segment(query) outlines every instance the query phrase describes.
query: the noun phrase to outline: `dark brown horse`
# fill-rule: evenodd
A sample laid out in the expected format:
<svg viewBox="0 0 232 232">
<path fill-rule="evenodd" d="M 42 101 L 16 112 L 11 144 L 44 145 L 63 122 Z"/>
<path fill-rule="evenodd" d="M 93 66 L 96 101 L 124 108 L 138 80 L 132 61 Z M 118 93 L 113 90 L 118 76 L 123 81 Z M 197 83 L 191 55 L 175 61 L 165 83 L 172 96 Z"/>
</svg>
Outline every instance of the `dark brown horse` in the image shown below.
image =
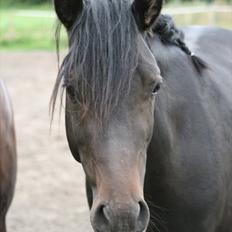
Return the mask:
<svg viewBox="0 0 232 232">
<path fill-rule="evenodd" d="M 71 151 L 76 160 L 82 163 L 86 176 L 87 195 L 91 212 L 91 222 L 95 232 L 160 232 L 232 232 L 232 77 L 232 32 L 224 29 L 201 27 L 191 27 L 180 30 L 175 27 L 171 17 L 160 15 L 162 0 L 55 0 L 55 9 L 60 20 L 67 29 L 69 42 L 69 51 L 61 66 L 53 94 L 53 104 L 61 82 L 66 89 L 66 132 Z"/>
<path fill-rule="evenodd" d="M 5 86 L 0 79 L 0 232 L 6 232 L 6 215 L 12 200 L 14 192 L 16 176 L 16 146 L 15 133 L 13 113 L 12 107 L 8 93 Z"/>
</svg>

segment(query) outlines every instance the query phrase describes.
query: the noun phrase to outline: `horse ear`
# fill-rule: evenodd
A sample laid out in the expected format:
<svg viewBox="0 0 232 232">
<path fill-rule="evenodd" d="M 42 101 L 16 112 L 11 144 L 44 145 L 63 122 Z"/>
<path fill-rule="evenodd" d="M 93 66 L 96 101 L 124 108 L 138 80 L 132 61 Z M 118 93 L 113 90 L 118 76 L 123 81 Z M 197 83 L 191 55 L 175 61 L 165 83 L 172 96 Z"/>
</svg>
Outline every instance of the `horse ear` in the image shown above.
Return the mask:
<svg viewBox="0 0 232 232">
<path fill-rule="evenodd" d="M 134 0 L 132 7 L 133 13 L 136 20 L 138 26 L 140 30 L 145 31 L 149 29 L 153 24 L 160 14 L 162 8 L 163 2 L 163 0 Z"/>
<path fill-rule="evenodd" d="M 78 15 L 82 10 L 83 6 L 83 0 L 54 0 L 54 4 L 56 13 L 59 19 L 66 28 L 68 29 L 72 26 L 76 19 Z"/>
</svg>

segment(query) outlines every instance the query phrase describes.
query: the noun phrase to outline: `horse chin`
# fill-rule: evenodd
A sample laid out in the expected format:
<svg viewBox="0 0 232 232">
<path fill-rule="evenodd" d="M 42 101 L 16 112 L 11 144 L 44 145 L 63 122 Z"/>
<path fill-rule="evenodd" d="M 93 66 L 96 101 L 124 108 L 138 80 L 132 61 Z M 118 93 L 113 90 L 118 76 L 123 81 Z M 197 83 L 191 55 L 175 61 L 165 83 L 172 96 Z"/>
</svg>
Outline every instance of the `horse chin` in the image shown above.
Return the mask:
<svg viewBox="0 0 232 232">
<path fill-rule="evenodd" d="M 138 232 L 135 230 L 129 230 L 125 229 L 119 230 L 111 230 L 109 231 L 107 230 L 108 231 L 104 230 L 100 231 L 102 230 L 96 230 L 98 229 L 92 231 L 97 232 Z M 141 231 L 142 232 L 146 232 L 146 228 L 145 230 Z"/>
<path fill-rule="evenodd" d="M 139 232 L 136 230 L 129 230 L 125 228 L 122 228 L 122 230 L 117 230 L 119 229 L 113 230 L 108 231 L 110 230 L 103 230 L 93 229 L 94 232 Z M 144 230 L 140 232 L 146 232 L 147 229 Z"/>
</svg>

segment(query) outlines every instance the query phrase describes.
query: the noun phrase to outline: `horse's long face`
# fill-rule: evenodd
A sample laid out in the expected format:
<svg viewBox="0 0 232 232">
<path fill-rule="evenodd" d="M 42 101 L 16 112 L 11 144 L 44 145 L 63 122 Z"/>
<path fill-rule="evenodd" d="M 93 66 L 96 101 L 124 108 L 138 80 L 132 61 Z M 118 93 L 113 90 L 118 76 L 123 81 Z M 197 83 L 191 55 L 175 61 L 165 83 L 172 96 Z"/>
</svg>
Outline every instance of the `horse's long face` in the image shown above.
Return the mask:
<svg viewBox="0 0 232 232">
<path fill-rule="evenodd" d="M 93 95 L 98 99 L 98 95 L 95 92 L 100 90 L 96 87 L 97 83 L 91 84 L 91 78 L 87 79 L 88 84 L 82 89 L 76 86 L 82 82 L 84 77 L 75 77 L 75 71 L 70 72 L 70 81 L 67 89 L 66 106 L 66 130 L 70 148 L 76 159 L 82 163 L 87 179 L 92 191 L 93 201 L 91 209 L 91 222 L 93 227 L 96 232 L 141 232 L 145 230 L 148 224 L 149 218 L 149 211 L 143 196 L 143 187 L 146 163 L 146 153 L 153 131 L 153 116 L 155 101 L 155 97 L 162 81 L 157 64 L 142 36 L 138 34 L 136 37 L 136 49 L 135 63 L 130 68 L 133 66 L 133 71 L 128 74 L 129 76 L 126 91 L 123 87 L 118 85 L 109 87 L 101 86 L 108 93 L 110 89 L 114 94 L 114 88 L 123 91 L 122 96 L 118 95 L 116 100 L 108 101 L 110 97 L 115 98 L 109 93 L 101 96 L 99 101 L 95 101 L 91 105 L 91 100 Z M 137 7 L 141 7 L 140 3 L 134 2 L 133 7 L 137 22 L 141 30 L 146 28 L 152 23 L 159 13 L 161 7 L 157 6 L 158 10 L 151 9 L 157 2 L 144 2 L 144 6 L 148 5 L 143 10 L 148 12 L 137 12 Z M 112 65 L 112 69 L 107 68 L 104 70 L 114 70 L 115 64 L 100 61 L 105 58 L 103 53 L 101 57 L 97 57 L 100 67 L 95 70 L 97 79 L 99 69 L 104 69 L 101 65 Z M 61 1 L 57 1 L 56 8 L 58 15 L 67 28 L 69 29 L 70 17 L 64 22 L 64 13 L 59 13 Z M 90 101 L 89 105 L 83 103 L 83 97 L 80 92 L 85 91 L 88 86 L 91 93 L 85 92 L 85 96 L 89 94 L 89 98 L 85 97 L 85 102 Z M 104 84 L 112 85 L 113 80 L 110 82 L 103 79 L 98 79 Z M 105 106 L 108 110 L 100 109 L 105 99 L 107 101 Z M 118 81 L 122 83 L 123 77 L 115 77 Z M 79 9 L 84 6 L 76 4 L 73 5 Z M 106 57 L 113 58 L 108 50 Z M 125 56 L 131 52 L 129 49 L 127 52 L 121 54 Z M 88 73 L 81 69 L 80 75 Z M 91 54 L 91 50 L 87 50 L 86 55 Z M 108 112 L 107 116 L 101 112 Z M 71 40 L 70 47 L 74 46 Z M 76 64 L 72 62 L 71 68 Z M 96 117 L 96 111 L 100 112 Z M 67 1 L 66 4 L 64 8 L 68 6 Z M 111 49 L 119 49 L 119 47 L 113 48 Z M 121 72 L 116 70 L 116 74 Z M 108 78 L 112 77 L 108 73 Z M 125 58 L 124 63 L 128 61 Z M 89 69 L 94 70 L 91 66 Z M 89 75 L 93 74 L 92 70 Z M 101 43 L 101 47 L 105 45 Z M 114 46 L 113 42 L 110 46 Z"/>
<path fill-rule="evenodd" d="M 143 187 L 146 159 L 146 153 L 153 131 L 153 116 L 156 94 L 161 82 L 158 68 L 152 55 L 148 53 L 145 58 L 141 56 L 138 66 L 133 76 L 129 93 L 107 120 L 99 132 L 99 122 L 91 113 L 86 115 L 82 121 L 80 109 L 77 104 L 73 103 L 71 97 L 67 93 L 67 108 L 70 113 L 66 123 L 70 125 L 75 134 L 73 138 L 68 139 L 72 147 L 72 140 L 75 139 L 75 144 L 78 148 L 78 155 L 85 171 L 89 185 L 91 185 L 94 201 L 91 211 L 91 218 L 94 228 L 98 228 L 98 232 L 112 231 L 116 232 L 121 231 L 143 231 L 148 222 L 149 216 L 149 212 L 146 204 L 143 198 Z M 142 47 L 149 52 L 144 43 Z M 127 228 L 126 230 L 118 229 L 120 228 Z M 66 133 L 71 133 L 68 129 Z"/>
</svg>

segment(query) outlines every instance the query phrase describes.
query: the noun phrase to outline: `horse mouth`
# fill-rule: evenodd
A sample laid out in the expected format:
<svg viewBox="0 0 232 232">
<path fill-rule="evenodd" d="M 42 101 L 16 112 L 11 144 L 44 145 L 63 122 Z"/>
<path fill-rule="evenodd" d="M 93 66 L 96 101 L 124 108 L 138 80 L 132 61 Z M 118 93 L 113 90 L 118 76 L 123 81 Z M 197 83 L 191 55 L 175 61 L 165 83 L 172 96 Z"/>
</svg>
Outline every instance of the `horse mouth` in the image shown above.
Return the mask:
<svg viewBox="0 0 232 232">
<path fill-rule="evenodd" d="M 129 203 L 125 202 L 122 204 L 110 204 L 100 203 L 92 209 L 91 216 L 91 223 L 93 228 L 95 232 L 142 232 L 146 231 L 149 221 L 150 215 L 148 207 L 145 201 L 142 200 L 138 202 L 134 201 Z"/>
</svg>

